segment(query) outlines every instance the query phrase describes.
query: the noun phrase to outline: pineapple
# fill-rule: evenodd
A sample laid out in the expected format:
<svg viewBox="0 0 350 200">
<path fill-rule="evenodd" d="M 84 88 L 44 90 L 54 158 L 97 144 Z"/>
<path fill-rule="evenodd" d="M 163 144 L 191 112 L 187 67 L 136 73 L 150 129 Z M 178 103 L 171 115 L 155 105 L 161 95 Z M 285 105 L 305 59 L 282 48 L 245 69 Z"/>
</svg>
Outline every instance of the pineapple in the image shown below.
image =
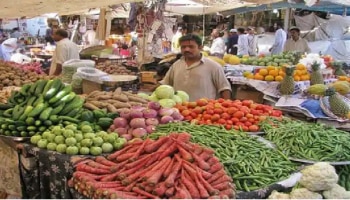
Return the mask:
<svg viewBox="0 0 350 200">
<path fill-rule="evenodd" d="M 319 66 L 321 66 L 317 63 L 315 62 L 311 65 L 312 69 L 312 72 L 310 78 L 310 85 L 319 84 L 324 84 L 324 82 L 322 74 L 321 74 Z"/>
<path fill-rule="evenodd" d="M 333 62 L 332 65 L 335 71 L 334 72 L 335 75 L 338 76 L 347 76 L 347 75 L 343 69 L 343 66 L 341 62 Z"/>
<path fill-rule="evenodd" d="M 286 71 L 286 75 L 280 84 L 280 86 L 279 90 L 282 95 L 290 95 L 294 93 L 295 84 L 293 76 L 294 71 L 294 67 L 287 67 L 285 73 Z"/>
<path fill-rule="evenodd" d="M 330 87 L 332 88 L 327 89 L 325 94 L 327 95 L 325 96 L 329 96 L 329 104 L 331 112 L 332 112 L 337 116 L 344 118 L 349 118 L 350 114 L 350 107 L 343 99 L 341 95 L 336 92 L 334 88 Z"/>
</svg>

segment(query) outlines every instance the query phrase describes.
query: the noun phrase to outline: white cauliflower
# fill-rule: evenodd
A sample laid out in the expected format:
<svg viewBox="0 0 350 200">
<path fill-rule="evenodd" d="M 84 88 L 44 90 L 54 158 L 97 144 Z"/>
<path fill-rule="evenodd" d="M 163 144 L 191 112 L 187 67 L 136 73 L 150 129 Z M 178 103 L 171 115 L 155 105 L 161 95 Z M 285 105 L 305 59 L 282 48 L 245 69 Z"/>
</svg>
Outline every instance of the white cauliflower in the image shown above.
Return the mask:
<svg viewBox="0 0 350 200">
<path fill-rule="evenodd" d="M 291 193 L 290 194 L 290 198 L 293 199 L 323 199 L 322 195 L 318 193 L 307 190 L 309 189 L 303 188 L 296 188 L 298 189 L 293 189 Z"/>
<path fill-rule="evenodd" d="M 323 192 L 323 194 L 324 198 L 329 199 L 350 199 L 350 191 L 346 191 L 346 189 L 337 184 L 334 187 L 329 190 Z"/>
<path fill-rule="evenodd" d="M 290 199 L 290 198 L 289 194 L 283 193 L 277 192 L 279 191 L 274 190 L 268 198 L 269 199 Z"/>
<path fill-rule="evenodd" d="M 320 162 L 313 165 L 307 167 L 301 171 L 302 175 L 302 176 L 299 182 L 301 185 L 311 191 L 319 191 L 330 190 L 338 181 L 338 176 L 336 172 L 335 168 L 328 163 L 324 162 Z"/>
</svg>

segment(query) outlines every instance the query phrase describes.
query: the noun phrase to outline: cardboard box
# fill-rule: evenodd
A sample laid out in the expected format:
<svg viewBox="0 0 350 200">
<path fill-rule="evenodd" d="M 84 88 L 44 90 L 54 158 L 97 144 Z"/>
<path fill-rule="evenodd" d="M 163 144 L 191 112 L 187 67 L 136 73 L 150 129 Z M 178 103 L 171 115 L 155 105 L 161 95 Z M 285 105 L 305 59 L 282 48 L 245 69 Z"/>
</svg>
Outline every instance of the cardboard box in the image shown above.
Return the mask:
<svg viewBox="0 0 350 200">
<path fill-rule="evenodd" d="M 94 91 L 101 91 L 102 89 L 102 88 L 101 84 L 87 80 L 83 79 L 82 84 L 82 90 L 83 94 L 89 94 Z"/>
<path fill-rule="evenodd" d="M 247 86 L 238 86 L 236 94 L 235 99 L 244 100 L 252 100 L 257 103 L 263 103 L 264 99 L 263 98 L 264 94 L 258 91 L 254 88 Z"/>
<path fill-rule="evenodd" d="M 145 72 L 140 72 L 141 78 L 141 82 L 144 83 L 151 83 L 156 84 L 157 82 L 157 72 L 149 71 L 143 71 Z"/>
</svg>

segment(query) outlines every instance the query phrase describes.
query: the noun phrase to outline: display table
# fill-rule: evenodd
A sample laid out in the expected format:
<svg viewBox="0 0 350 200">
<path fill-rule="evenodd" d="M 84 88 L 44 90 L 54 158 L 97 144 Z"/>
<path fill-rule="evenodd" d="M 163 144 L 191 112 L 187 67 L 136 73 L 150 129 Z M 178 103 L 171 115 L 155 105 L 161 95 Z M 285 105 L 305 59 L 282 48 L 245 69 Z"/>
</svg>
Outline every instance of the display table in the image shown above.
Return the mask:
<svg viewBox="0 0 350 200">
<path fill-rule="evenodd" d="M 21 181 L 23 193 L 23 198 L 58 199 L 71 199 L 73 198 L 68 186 L 67 181 L 71 176 L 73 172 L 73 163 L 74 163 L 82 159 L 84 157 L 76 156 L 72 156 L 60 153 L 39 148 L 27 143 L 24 143 L 17 146 L 23 156 L 27 158 L 32 158 L 32 162 L 29 163 L 19 157 L 20 172 L 21 176 Z"/>
<path fill-rule="evenodd" d="M 0 166 L 0 190 L 4 190 L 7 194 L 13 196 L 10 198 L 19 197 L 19 199 L 22 195 L 21 194 L 20 175 L 18 165 L 18 156 L 17 152 L 15 148 L 16 144 L 6 140 L 7 139 L 1 138 L 0 139 L 0 156 L 1 154 L 0 161 L 1 165 Z"/>
</svg>

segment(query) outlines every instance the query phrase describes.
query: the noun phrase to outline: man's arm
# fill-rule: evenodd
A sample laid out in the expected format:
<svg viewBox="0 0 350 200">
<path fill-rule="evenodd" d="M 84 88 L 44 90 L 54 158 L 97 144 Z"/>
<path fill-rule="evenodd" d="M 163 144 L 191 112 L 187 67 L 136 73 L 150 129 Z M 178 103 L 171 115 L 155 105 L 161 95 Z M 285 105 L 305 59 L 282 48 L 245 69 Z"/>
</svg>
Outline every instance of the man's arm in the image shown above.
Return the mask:
<svg viewBox="0 0 350 200">
<path fill-rule="evenodd" d="M 56 68 L 54 74 L 52 75 L 56 76 L 59 76 L 62 72 L 62 64 L 56 64 Z"/>
<path fill-rule="evenodd" d="M 229 90 L 225 90 L 220 93 L 221 98 L 226 99 L 231 99 L 231 91 Z"/>
</svg>

